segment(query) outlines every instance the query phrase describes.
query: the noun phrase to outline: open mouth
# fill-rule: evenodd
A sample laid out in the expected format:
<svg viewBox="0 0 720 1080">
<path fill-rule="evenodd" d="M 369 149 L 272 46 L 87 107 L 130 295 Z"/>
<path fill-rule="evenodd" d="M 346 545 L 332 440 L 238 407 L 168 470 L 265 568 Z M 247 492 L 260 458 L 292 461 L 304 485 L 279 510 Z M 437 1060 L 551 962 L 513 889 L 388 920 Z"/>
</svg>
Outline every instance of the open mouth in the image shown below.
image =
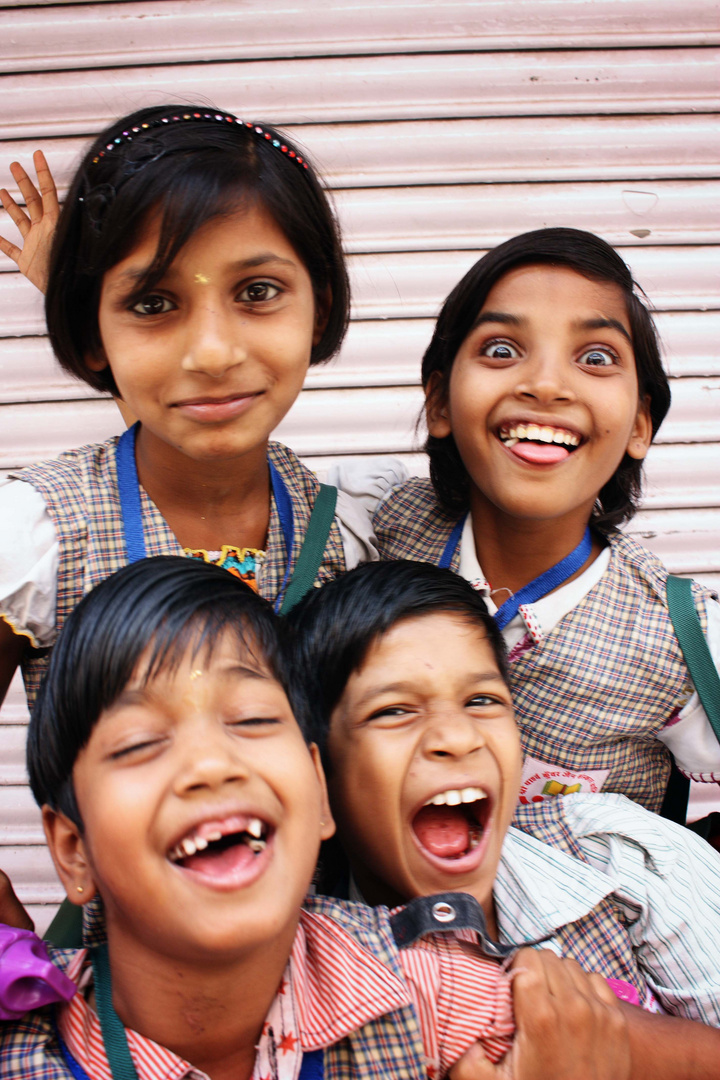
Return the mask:
<svg viewBox="0 0 720 1080">
<path fill-rule="evenodd" d="M 564 460 L 581 444 L 582 438 L 578 433 L 569 429 L 532 423 L 517 423 L 503 424 L 497 434 L 504 446 L 520 459 L 535 464 L 554 464 Z"/>
<path fill-rule="evenodd" d="M 456 862 L 472 855 L 480 845 L 490 818 L 492 806 L 490 797 L 479 787 L 468 787 L 460 789 L 449 789 L 432 796 L 416 813 L 410 824 L 419 846 L 435 860 Z"/>
<path fill-rule="evenodd" d="M 264 853 L 272 836 L 272 827 L 257 817 L 242 815 L 234 815 L 220 821 L 207 821 L 192 829 L 173 846 L 168 853 L 169 861 L 187 870 L 198 872 L 205 876 L 221 878 L 243 869 L 250 869 L 254 861 Z"/>
</svg>

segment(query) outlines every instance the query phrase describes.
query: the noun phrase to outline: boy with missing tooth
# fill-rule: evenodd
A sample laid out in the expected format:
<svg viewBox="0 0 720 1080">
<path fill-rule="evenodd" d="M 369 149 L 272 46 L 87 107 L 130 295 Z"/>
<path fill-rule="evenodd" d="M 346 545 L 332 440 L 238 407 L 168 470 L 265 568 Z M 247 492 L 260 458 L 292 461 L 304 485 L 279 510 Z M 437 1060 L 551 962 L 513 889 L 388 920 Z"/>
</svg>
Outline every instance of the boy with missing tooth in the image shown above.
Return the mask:
<svg viewBox="0 0 720 1080">
<path fill-rule="evenodd" d="M 53 958 L 64 976 L 38 958 L 11 978 L 28 939 L 6 927 L 0 941 L 3 976 L 0 983 L 0 1072 L 4 1080 L 120 1080 L 181 1080 L 307 1080 L 311 1077 L 412 1080 L 441 1074 L 478 1039 L 489 1060 L 499 1060 L 510 1046 L 513 1024 L 508 980 L 497 963 L 467 955 L 457 944 L 431 935 L 400 951 L 388 913 L 318 898 L 300 915 L 321 842 L 334 832 L 319 761 L 295 720 L 290 700 L 294 688 L 277 620 L 267 603 L 221 569 L 178 557 L 136 562 L 102 583 L 79 604 L 60 636 L 29 730 L 28 763 L 32 789 L 41 806 L 48 844 L 69 898 L 94 910 L 95 925 L 85 919 L 92 950 L 56 950 Z"/>
<path fill-rule="evenodd" d="M 323 754 L 332 809 L 347 862 L 337 846 L 324 852 L 324 887 L 333 894 L 390 906 L 442 891 L 470 892 L 481 904 L 491 936 L 500 942 L 538 942 L 612 981 L 629 1000 L 662 1009 L 673 1016 L 652 1017 L 638 1009 L 628 1010 L 634 1077 L 716 1077 L 720 1051 L 720 880 L 720 858 L 705 842 L 616 795 L 571 795 L 516 809 L 522 757 L 506 678 L 503 642 L 479 595 L 457 575 L 421 563 L 397 562 L 361 566 L 307 597 L 291 616 L 295 631 L 296 669 L 305 682 L 314 739 Z"/>
</svg>

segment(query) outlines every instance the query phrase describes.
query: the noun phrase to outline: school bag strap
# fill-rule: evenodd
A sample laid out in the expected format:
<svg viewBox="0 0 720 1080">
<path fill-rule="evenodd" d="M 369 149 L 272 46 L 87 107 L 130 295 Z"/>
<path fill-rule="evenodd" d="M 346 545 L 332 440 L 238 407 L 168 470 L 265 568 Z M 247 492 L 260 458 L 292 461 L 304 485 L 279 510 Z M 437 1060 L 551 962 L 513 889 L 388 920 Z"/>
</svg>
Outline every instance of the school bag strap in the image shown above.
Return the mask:
<svg viewBox="0 0 720 1080">
<path fill-rule="evenodd" d="M 297 604 L 313 585 L 322 562 L 332 523 L 334 518 L 338 492 L 335 486 L 321 484 L 311 515 L 303 544 L 300 551 L 294 573 L 286 591 L 279 613 L 285 615 Z"/>
<path fill-rule="evenodd" d="M 667 600 L 671 620 L 693 683 L 716 737 L 720 742 L 720 679 L 707 644 L 692 596 L 692 582 L 688 579 L 669 575 L 667 581 Z"/>
<path fill-rule="evenodd" d="M 666 592 L 669 614 L 691 678 L 716 737 L 720 740 L 720 680 L 703 632 L 693 599 L 691 579 L 668 575 Z M 660 813 L 662 817 L 680 824 L 686 824 L 688 802 L 690 790 L 690 780 L 680 772 L 673 759 L 671 767 L 671 772 Z"/>
</svg>

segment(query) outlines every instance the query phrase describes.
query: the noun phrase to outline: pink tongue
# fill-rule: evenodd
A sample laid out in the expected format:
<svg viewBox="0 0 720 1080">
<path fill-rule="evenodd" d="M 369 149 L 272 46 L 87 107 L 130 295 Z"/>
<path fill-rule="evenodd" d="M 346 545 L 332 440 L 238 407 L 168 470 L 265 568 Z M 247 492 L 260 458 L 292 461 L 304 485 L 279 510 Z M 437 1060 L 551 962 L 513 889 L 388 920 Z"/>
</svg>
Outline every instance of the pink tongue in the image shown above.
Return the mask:
<svg viewBox="0 0 720 1080">
<path fill-rule="evenodd" d="M 188 869 L 200 871 L 208 875 L 215 874 L 219 877 L 238 868 L 238 867 L 251 862 L 256 856 L 246 844 L 238 843 L 221 850 L 197 852 L 195 855 L 185 858 L 181 864 Z"/>
<path fill-rule="evenodd" d="M 510 448 L 512 453 L 522 459 L 531 463 L 546 464 L 553 464 L 565 459 L 569 455 L 569 451 L 565 446 L 558 444 L 539 443 L 527 441 L 520 441 Z"/>
<path fill-rule="evenodd" d="M 458 857 L 466 852 L 470 844 L 469 823 L 463 811 L 456 807 L 446 806 L 428 806 L 422 808 L 413 820 L 413 828 L 422 846 L 435 856 L 442 858 Z"/>
</svg>

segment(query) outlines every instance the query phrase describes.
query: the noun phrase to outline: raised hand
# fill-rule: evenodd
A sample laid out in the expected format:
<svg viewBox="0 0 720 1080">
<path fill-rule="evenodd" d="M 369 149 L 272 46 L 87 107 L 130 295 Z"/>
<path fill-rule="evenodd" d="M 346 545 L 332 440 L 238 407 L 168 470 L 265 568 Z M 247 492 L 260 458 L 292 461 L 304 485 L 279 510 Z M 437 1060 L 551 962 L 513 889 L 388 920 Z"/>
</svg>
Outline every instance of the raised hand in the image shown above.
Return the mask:
<svg viewBox="0 0 720 1080">
<path fill-rule="evenodd" d="M 10 171 L 25 201 L 25 209 L 18 205 L 6 189 L 0 189 L 0 202 L 19 231 L 23 239 L 23 246 L 19 247 L 0 235 L 0 250 L 15 262 L 23 275 L 42 292 L 46 292 L 51 245 L 60 210 L 55 184 L 43 153 L 39 150 L 32 155 L 37 177 L 37 188 L 20 164 L 16 161 L 10 165 Z"/>
</svg>

